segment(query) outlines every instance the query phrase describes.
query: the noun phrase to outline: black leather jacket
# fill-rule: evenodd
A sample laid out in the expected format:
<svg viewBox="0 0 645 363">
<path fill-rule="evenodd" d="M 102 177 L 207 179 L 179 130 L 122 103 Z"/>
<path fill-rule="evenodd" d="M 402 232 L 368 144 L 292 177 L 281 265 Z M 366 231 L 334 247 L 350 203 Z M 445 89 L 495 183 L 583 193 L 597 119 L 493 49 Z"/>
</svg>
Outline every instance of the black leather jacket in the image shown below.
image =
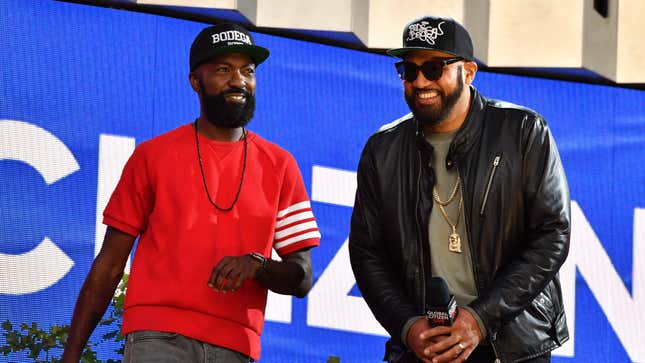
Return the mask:
<svg viewBox="0 0 645 363">
<path fill-rule="evenodd" d="M 489 341 L 501 362 L 517 362 L 541 355 L 556 348 L 568 339 L 560 285 L 557 274 L 568 253 L 570 232 L 570 202 L 567 183 L 556 146 L 548 128 L 541 116 L 528 109 L 483 97 L 471 86 L 471 105 L 466 119 L 450 146 L 446 162 L 447 168 L 457 167 L 461 177 L 466 226 L 472 259 L 474 276 L 479 297 L 469 305 L 478 313 L 486 327 Z M 428 228 L 430 213 L 433 206 L 432 191 L 434 178 L 431 161 L 432 148 L 424 139 L 414 118 L 407 116 L 384 127 L 371 137 L 364 148 L 358 168 L 358 186 L 351 224 L 349 247 L 352 266 L 360 291 L 376 318 L 392 337 L 387 345 L 386 358 L 397 362 L 397 356 L 411 356 L 401 341 L 401 329 L 411 317 L 423 315 L 430 291 L 427 283 L 431 273 Z"/>
</svg>

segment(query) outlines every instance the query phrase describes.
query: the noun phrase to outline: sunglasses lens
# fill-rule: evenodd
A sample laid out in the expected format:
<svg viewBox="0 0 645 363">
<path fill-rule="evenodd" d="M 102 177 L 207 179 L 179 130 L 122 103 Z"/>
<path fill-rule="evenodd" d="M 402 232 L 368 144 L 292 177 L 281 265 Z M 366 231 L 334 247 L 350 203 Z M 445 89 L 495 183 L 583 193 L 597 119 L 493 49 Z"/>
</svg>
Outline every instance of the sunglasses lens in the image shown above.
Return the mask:
<svg viewBox="0 0 645 363">
<path fill-rule="evenodd" d="M 430 61 L 426 62 L 420 66 L 411 62 L 403 61 L 395 64 L 398 73 L 400 78 L 408 82 L 412 82 L 416 80 L 420 69 L 424 76 L 427 80 L 433 81 L 439 79 L 441 76 L 443 68 L 443 63 L 440 61 Z"/>
<path fill-rule="evenodd" d="M 403 80 L 405 79 L 405 71 L 404 62 L 403 61 L 395 63 L 395 67 L 400 78 Z"/>
<path fill-rule="evenodd" d="M 444 65 L 441 61 L 428 61 L 421 65 L 421 70 L 427 80 L 433 81 L 437 80 L 441 77 Z"/>
<path fill-rule="evenodd" d="M 428 61 L 419 66 L 414 63 L 406 61 L 402 61 L 394 63 L 400 78 L 408 82 L 414 82 L 416 79 L 420 69 L 426 79 L 430 81 L 435 81 L 442 77 L 443 69 L 446 66 L 464 58 L 454 58 L 450 59 L 437 59 Z"/>
<path fill-rule="evenodd" d="M 404 62 L 403 66 L 404 70 L 404 79 L 409 82 L 413 82 L 417 77 L 418 72 L 419 68 L 416 64 L 409 62 Z"/>
</svg>

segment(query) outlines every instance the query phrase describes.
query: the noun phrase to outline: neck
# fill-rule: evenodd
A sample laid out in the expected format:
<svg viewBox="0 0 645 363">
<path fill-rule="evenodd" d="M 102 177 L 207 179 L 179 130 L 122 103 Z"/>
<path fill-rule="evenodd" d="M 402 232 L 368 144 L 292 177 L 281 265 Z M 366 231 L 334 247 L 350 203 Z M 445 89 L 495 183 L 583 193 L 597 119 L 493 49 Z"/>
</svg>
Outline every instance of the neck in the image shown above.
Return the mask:
<svg viewBox="0 0 645 363">
<path fill-rule="evenodd" d="M 205 116 L 202 115 L 196 120 L 198 132 L 205 137 L 212 140 L 221 141 L 234 142 L 240 140 L 243 136 L 243 132 L 244 132 L 242 127 L 233 128 L 229 128 L 218 126 L 211 122 L 207 120 Z"/>
<path fill-rule="evenodd" d="M 466 86 L 460 97 L 452 110 L 443 121 L 434 125 L 424 125 L 423 130 L 425 134 L 436 133 L 445 133 L 457 130 L 461 127 L 467 117 L 470 106 L 471 91 L 470 87 Z"/>
</svg>

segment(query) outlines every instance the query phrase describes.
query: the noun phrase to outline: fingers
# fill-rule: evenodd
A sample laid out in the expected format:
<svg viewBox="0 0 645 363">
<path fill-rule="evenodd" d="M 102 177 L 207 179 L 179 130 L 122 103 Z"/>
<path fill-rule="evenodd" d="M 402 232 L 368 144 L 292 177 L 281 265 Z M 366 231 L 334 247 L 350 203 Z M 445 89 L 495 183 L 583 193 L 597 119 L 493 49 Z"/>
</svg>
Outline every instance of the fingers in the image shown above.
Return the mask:
<svg viewBox="0 0 645 363">
<path fill-rule="evenodd" d="M 450 339 L 449 331 L 444 327 L 431 327 L 425 318 L 421 318 L 414 323 L 410 329 L 407 339 L 408 346 L 412 349 L 417 357 L 424 363 L 431 363 L 433 358 L 438 354 L 427 351 L 428 347 L 433 347 L 447 339 Z M 442 346 L 452 346 L 445 342 Z"/>
<path fill-rule="evenodd" d="M 223 293 L 236 291 L 246 280 L 253 277 L 255 272 L 255 263 L 253 259 L 246 255 L 244 256 L 228 256 L 223 258 L 213 269 L 207 284 L 217 292 Z"/>
<path fill-rule="evenodd" d="M 221 284 L 219 284 L 219 292 L 225 293 L 228 292 L 233 292 L 236 290 L 235 285 L 237 281 L 239 281 L 240 277 L 239 273 L 234 269 L 232 269 L 229 273 L 229 274 L 222 278 Z"/>
<path fill-rule="evenodd" d="M 229 279 L 236 277 L 234 272 L 236 264 L 234 258 L 226 256 L 222 259 L 214 268 L 208 281 L 208 286 L 212 288 L 217 292 L 223 292 L 228 291 Z"/>
<path fill-rule="evenodd" d="M 436 356 L 432 359 L 432 363 L 460 363 L 465 362 L 472 352 L 473 348 L 466 346 L 466 344 L 461 342 L 452 346 L 451 348 Z"/>
<path fill-rule="evenodd" d="M 448 352 L 456 346 L 458 351 L 462 350 L 457 346 L 461 340 L 461 336 L 453 332 L 453 334 L 440 341 L 425 348 L 423 352 L 425 356 L 430 357 Z"/>
<path fill-rule="evenodd" d="M 467 345 L 463 343 L 458 344 L 458 345 L 462 352 L 460 353 L 459 358 L 460 358 L 459 362 L 462 362 L 467 360 L 470 356 L 476 347 L 476 345 Z"/>
<path fill-rule="evenodd" d="M 421 339 L 428 339 L 433 338 L 438 336 L 449 335 L 453 332 L 451 327 L 443 326 L 438 326 L 426 330 L 421 333 Z"/>
<path fill-rule="evenodd" d="M 450 337 L 440 340 L 426 348 L 423 353 L 428 358 L 432 357 L 432 363 L 443 363 L 445 362 L 458 363 L 464 362 L 472 353 L 479 344 L 483 337 L 475 319 L 468 310 L 459 308 L 459 314 L 454 324 L 449 327 L 439 327 L 431 329 L 422 334 L 446 334 Z"/>
<path fill-rule="evenodd" d="M 470 320 L 457 321 L 453 326 L 445 327 L 436 327 L 424 331 L 420 334 L 420 338 L 426 339 L 429 344 L 423 350 L 419 356 L 425 359 L 430 359 L 432 363 L 460 363 L 465 361 L 470 356 L 481 340 L 481 335 L 474 319 Z"/>
<path fill-rule="evenodd" d="M 215 288 L 217 280 L 220 275 L 221 271 L 223 267 L 227 262 L 227 257 L 225 257 L 214 267 L 209 278 L 207 285 L 212 288 Z"/>
</svg>

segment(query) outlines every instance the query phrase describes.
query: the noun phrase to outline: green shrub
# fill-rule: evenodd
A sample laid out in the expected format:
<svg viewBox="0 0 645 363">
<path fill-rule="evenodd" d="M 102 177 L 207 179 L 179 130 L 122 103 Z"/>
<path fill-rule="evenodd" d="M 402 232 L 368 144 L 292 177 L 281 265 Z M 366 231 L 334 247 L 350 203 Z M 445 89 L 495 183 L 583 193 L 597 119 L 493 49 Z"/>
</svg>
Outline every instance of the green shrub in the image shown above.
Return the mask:
<svg viewBox="0 0 645 363">
<path fill-rule="evenodd" d="M 8 319 L 1 324 L 6 343 L 0 347 L 0 352 L 6 356 L 13 353 L 26 352 L 28 357 L 36 363 L 55 363 L 60 361 L 60 355 L 66 343 L 70 327 L 69 325 L 53 325 L 47 330 L 41 329 L 35 321 L 30 324 L 20 323 L 16 329 Z M 81 363 L 102 363 L 97 357 L 95 352 L 92 348 L 108 342 L 116 342 L 118 346 L 116 353 L 123 355 L 125 341 L 121 333 L 124 297 L 128 279 L 125 273 L 112 299 L 108 314 L 98 323 L 109 331 L 103 334 L 98 342 L 88 342 L 81 356 Z M 121 360 L 107 359 L 106 363 L 117 363 Z"/>
<path fill-rule="evenodd" d="M 52 325 L 47 332 L 39 327 L 35 321 L 30 324 L 21 323 L 18 330 L 7 320 L 1 324 L 6 340 L 6 344 L 0 347 L 0 352 L 6 356 L 12 353 L 26 352 L 28 357 L 35 363 L 55 363 L 60 362 L 61 357 L 53 353 L 57 351 L 61 354 L 67 340 L 70 325 Z M 123 310 L 126 289 L 129 276 L 125 274 L 116 290 L 111 302 L 111 306 L 108 310 L 108 314 L 99 322 L 99 326 L 103 326 L 110 330 L 102 335 L 98 343 L 88 341 L 81 357 L 81 363 L 102 363 L 97 357 L 95 352 L 92 348 L 108 342 L 115 342 L 119 345 L 115 352 L 122 356 L 124 352 L 125 342 L 124 338 L 121 334 Z M 330 356 L 326 363 L 340 363 L 340 357 Z M 119 363 L 120 360 L 109 359 L 104 363 Z M 50 357 L 50 350 L 53 351 Z"/>
</svg>

